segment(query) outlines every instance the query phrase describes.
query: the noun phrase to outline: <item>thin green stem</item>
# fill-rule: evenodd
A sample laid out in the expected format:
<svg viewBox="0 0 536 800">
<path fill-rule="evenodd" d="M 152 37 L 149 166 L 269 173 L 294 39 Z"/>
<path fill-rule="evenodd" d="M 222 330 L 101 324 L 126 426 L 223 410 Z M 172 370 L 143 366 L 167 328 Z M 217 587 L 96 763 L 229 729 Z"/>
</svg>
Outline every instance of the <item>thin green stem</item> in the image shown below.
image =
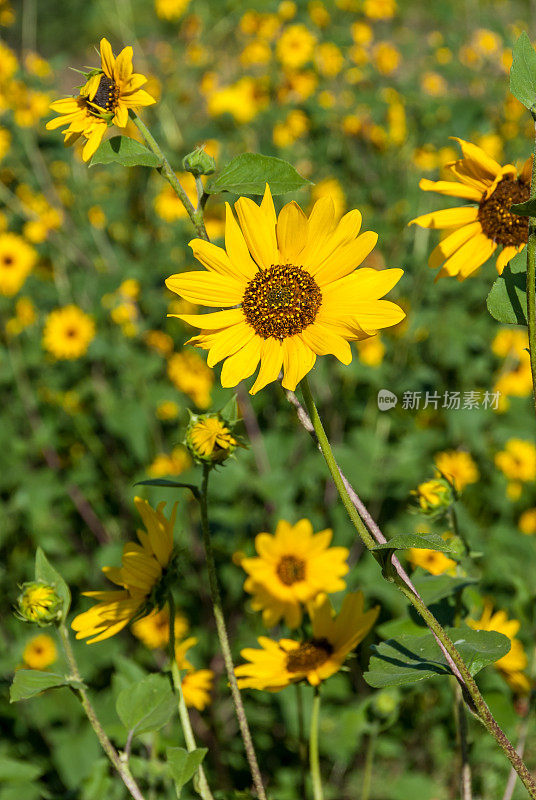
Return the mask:
<svg viewBox="0 0 536 800">
<path fill-rule="evenodd" d="M 536 411 L 536 217 L 529 217 L 529 233 L 527 247 L 527 276 L 526 280 L 528 332 L 530 360 L 533 386 L 533 398 Z M 536 198 L 536 142 L 533 151 L 532 178 L 531 182 L 530 199 Z M 536 133 L 536 120 L 535 122 L 535 135 Z"/>
<path fill-rule="evenodd" d="M 411 590 L 401 577 L 394 569 L 390 579 L 419 613 L 442 647 L 454 669 L 464 691 L 464 699 L 469 702 L 478 717 L 503 750 L 527 789 L 530 797 L 536 800 L 536 782 L 524 763 L 492 715 L 465 663 L 450 638 L 418 594 Z M 304 399 L 317 439 L 342 501 L 357 531 L 366 547 L 370 550 L 374 548 L 375 542 L 353 504 L 343 481 L 319 415 L 306 378 L 301 383 Z"/>
<path fill-rule="evenodd" d="M 209 585 L 217 631 L 226 669 L 236 713 L 250 769 L 259 800 L 266 800 L 266 795 L 251 735 L 234 670 L 234 666 L 229 639 L 224 616 L 211 539 L 208 516 L 208 483 L 210 471 L 210 466 L 204 466 L 200 502 L 202 530 L 206 556 Z"/>
<path fill-rule="evenodd" d="M 296 683 L 295 688 L 297 708 L 298 738 L 298 747 L 300 763 L 300 797 L 306 798 L 306 781 L 307 759 L 307 747 L 305 739 L 304 714 L 302 687 L 301 683 Z"/>
<path fill-rule="evenodd" d="M 377 732 L 376 728 L 373 728 L 369 735 L 365 759 L 361 800 L 369 800 L 372 784 L 372 777 L 374 757 L 374 749 L 377 736 Z"/>
<path fill-rule="evenodd" d="M 313 796 L 314 800 L 323 800 L 323 793 L 319 760 L 319 750 L 318 746 L 319 734 L 320 700 L 320 692 L 319 687 L 315 687 L 313 703 L 311 716 L 309 750 L 310 769 L 313 789 Z"/>
<path fill-rule="evenodd" d="M 455 680 L 454 692 L 455 694 L 455 717 L 459 741 L 461 767 L 460 768 L 460 780 L 461 800 L 472 800 L 472 784 L 471 769 L 469 757 L 467 718 L 461 685 Z"/>
<path fill-rule="evenodd" d="M 469 541 L 465 533 L 459 526 L 457 514 L 456 509 L 454 504 L 449 507 L 449 515 L 453 533 L 457 537 L 462 541 L 466 555 L 470 557 L 471 549 Z"/>
<path fill-rule="evenodd" d="M 138 115 L 131 109 L 130 115 L 134 123 L 140 131 L 146 143 L 153 153 L 160 159 L 161 166 L 157 168 L 160 173 L 169 183 L 181 201 L 191 220 L 199 237 L 207 241 L 210 241 L 204 224 L 203 213 L 203 204 L 199 204 L 198 208 L 194 208 L 170 164 L 156 140 L 153 136 L 148 128 Z"/>
<path fill-rule="evenodd" d="M 79 699 L 89 721 L 104 751 L 119 775 L 134 800 L 145 800 L 127 765 L 120 757 L 104 730 L 89 699 L 88 694 L 84 686 L 70 642 L 68 630 L 63 622 L 59 625 L 59 631 L 65 653 L 71 672 L 71 676 L 79 685 L 75 692 Z"/>
</svg>

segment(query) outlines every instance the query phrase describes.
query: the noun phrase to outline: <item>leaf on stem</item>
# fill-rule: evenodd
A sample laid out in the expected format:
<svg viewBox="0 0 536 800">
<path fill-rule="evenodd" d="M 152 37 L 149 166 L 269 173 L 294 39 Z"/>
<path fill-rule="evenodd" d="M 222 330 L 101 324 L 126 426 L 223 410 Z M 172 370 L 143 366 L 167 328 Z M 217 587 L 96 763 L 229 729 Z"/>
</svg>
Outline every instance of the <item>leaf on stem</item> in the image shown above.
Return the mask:
<svg viewBox="0 0 536 800">
<path fill-rule="evenodd" d="M 266 183 L 269 184 L 272 195 L 279 195 L 300 190 L 312 182 L 302 177 L 291 164 L 281 159 L 254 153 L 244 153 L 231 160 L 214 178 L 210 179 L 205 187 L 205 193 L 214 194 L 226 191 L 240 195 L 264 195 Z"/>
<path fill-rule="evenodd" d="M 198 748 L 190 752 L 182 748 L 167 747 L 166 751 L 167 761 L 171 775 L 174 781 L 177 795 L 180 799 L 182 789 L 187 782 L 192 778 L 202 762 L 207 752 L 207 748 Z"/>
<path fill-rule="evenodd" d="M 517 40 L 513 48 L 513 60 L 510 72 L 510 91 L 531 113 L 536 103 L 536 53 L 527 33 L 523 31 Z"/>
<path fill-rule="evenodd" d="M 157 168 L 161 166 L 161 159 L 147 148 L 135 140 L 125 136 L 114 136 L 100 144 L 92 158 L 89 165 L 116 163 L 126 167 L 141 166 Z"/>
<path fill-rule="evenodd" d="M 57 595 L 62 601 L 62 620 L 65 620 L 69 610 L 71 601 L 71 595 L 69 587 L 62 577 L 52 566 L 45 555 L 41 547 L 37 547 L 35 562 L 35 580 L 43 582 L 54 587 Z"/>
<path fill-rule="evenodd" d="M 505 268 L 501 276 L 496 279 L 487 297 L 487 308 L 492 317 L 500 322 L 512 324 L 527 325 L 526 271 L 526 254 L 525 250 L 515 256 Z"/>
</svg>

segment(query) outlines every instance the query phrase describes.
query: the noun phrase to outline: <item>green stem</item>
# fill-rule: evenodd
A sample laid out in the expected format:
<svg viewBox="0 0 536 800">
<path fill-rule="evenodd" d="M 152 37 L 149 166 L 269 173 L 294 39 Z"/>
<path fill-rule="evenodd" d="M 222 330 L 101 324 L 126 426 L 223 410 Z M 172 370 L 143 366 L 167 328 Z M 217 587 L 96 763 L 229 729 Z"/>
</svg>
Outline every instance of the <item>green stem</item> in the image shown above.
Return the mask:
<svg viewBox="0 0 536 800">
<path fill-rule="evenodd" d="M 457 537 L 462 541 L 466 555 L 470 557 L 471 549 L 469 541 L 465 534 L 462 530 L 459 525 L 458 520 L 456 509 L 454 504 L 449 507 L 449 515 L 451 523 L 453 534 Z"/>
<path fill-rule="evenodd" d="M 309 757 L 310 761 L 310 769 L 313 788 L 313 796 L 314 800 L 323 800 L 323 794 L 319 758 L 318 740 L 319 734 L 320 696 L 319 688 L 315 687 L 311 718 L 310 729 Z"/>
<path fill-rule="evenodd" d="M 168 595 L 169 617 L 169 658 L 170 662 L 173 688 L 178 698 L 178 702 L 179 716 L 188 752 L 196 751 L 197 747 L 182 689 L 182 683 L 180 671 L 176 660 L 175 651 L 175 621 L 176 611 L 175 602 L 171 592 Z M 213 800 L 213 796 L 209 787 L 207 779 L 202 764 L 198 768 L 198 783 L 196 787 L 203 800 Z"/>
<path fill-rule="evenodd" d="M 208 516 L 208 481 L 211 467 L 204 465 L 203 470 L 203 477 L 200 500 L 201 518 L 203 538 L 206 556 L 209 585 L 217 631 L 226 669 L 236 713 L 250 769 L 259 800 L 266 800 L 266 795 L 250 731 L 235 674 L 229 639 L 224 616 L 211 539 Z"/>
<path fill-rule="evenodd" d="M 392 577 L 392 581 L 418 612 L 443 648 L 457 671 L 466 694 L 465 699 L 470 700 L 475 712 L 488 731 L 493 736 L 508 758 L 527 789 L 530 797 L 536 800 L 536 782 L 524 763 L 492 715 L 464 661 L 446 632 L 418 595 L 407 586 L 396 572 Z M 304 399 L 317 439 L 342 501 L 357 531 L 366 547 L 370 550 L 374 548 L 375 542 L 351 501 L 343 481 L 313 399 L 307 379 L 303 378 L 301 383 Z"/>
<path fill-rule="evenodd" d="M 181 201 L 191 220 L 199 237 L 207 241 L 210 241 L 204 224 L 203 213 L 203 204 L 199 204 L 197 209 L 193 206 L 170 164 L 156 140 L 140 117 L 131 109 L 130 116 L 136 126 L 140 131 L 146 143 L 151 150 L 161 160 L 161 166 L 157 168 L 160 173 L 169 183 Z"/>
<path fill-rule="evenodd" d="M 305 739 L 304 720 L 304 712 L 302 690 L 302 685 L 296 682 L 295 688 L 297 707 L 298 735 L 298 747 L 300 763 L 300 797 L 306 798 L 306 782 L 307 760 L 307 747 Z"/>
<path fill-rule="evenodd" d="M 536 217 L 529 217 L 529 233 L 527 247 L 527 276 L 526 281 L 528 334 L 530 359 L 533 387 L 533 399 L 536 410 Z M 531 182 L 530 199 L 536 198 L 536 142 L 533 151 L 532 177 Z"/>
<path fill-rule="evenodd" d="M 375 728 L 370 733 L 366 752 L 364 770 L 361 800 L 369 800 L 372 783 L 373 760 L 374 754 L 374 748 L 377 736 L 377 732 Z"/>
<path fill-rule="evenodd" d="M 66 656 L 71 672 L 71 677 L 81 685 L 75 690 L 88 719 L 103 749 L 134 800 L 145 800 L 127 765 L 120 757 L 104 730 L 89 699 L 88 694 L 84 686 L 70 642 L 68 631 L 63 621 L 58 628 Z"/>
</svg>

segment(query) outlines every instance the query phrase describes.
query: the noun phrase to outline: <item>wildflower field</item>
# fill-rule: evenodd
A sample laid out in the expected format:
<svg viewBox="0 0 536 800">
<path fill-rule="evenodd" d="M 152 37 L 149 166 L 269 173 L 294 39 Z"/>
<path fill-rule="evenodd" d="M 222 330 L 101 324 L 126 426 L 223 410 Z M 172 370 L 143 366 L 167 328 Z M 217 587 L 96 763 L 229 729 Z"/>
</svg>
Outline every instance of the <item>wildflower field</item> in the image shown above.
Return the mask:
<svg viewBox="0 0 536 800">
<path fill-rule="evenodd" d="M 3 611 L 0 621 L 0 800 L 254 800 L 517 800 L 536 797 L 536 485 L 536 180 L 532 182 L 536 97 L 535 4 L 518 0 L 257 0 L 118 0 L 92 3 L 0 0 L 0 583 Z"/>
</svg>

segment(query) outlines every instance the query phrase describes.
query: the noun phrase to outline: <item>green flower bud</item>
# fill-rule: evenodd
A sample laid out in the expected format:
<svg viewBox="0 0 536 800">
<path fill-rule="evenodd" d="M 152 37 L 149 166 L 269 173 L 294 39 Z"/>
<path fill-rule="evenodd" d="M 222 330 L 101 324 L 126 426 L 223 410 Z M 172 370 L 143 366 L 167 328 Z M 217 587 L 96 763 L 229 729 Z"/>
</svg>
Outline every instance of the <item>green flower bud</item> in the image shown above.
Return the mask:
<svg viewBox="0 0 536 800">
<path fill-rule="evenodd" d="M 385 719 L 391 716 L 397 710 L 399 703 L 399 692 L 395 689 L 386 689 L 378 692 L 374 697 L 372 701 L 372 710 L 380 718 Z"/>
<path fill-rule="evenodd" d="M 205 146 L 197 147 L 197 148 L 183 158 L 183 167 L 186 171 L 191 172 L 194 176 L 209 175 L 214 173 L 216 166 L 214 158 L 205 152 L 204 147 Z"/>
<path fill-rule="evenodd" d="M 185 444 L 196 462 L 202 464 L 220 464 L 228 458 L 234 451 L 239 443 L 232 435 L 232 426 L 223 419 L 219 413 L 210 413 L 199 415 L 191 413 L 185 439 Z"/>
<path fill-rule="evenodd" d="M 54 585 L 50 585 L 42 581 L 26 582 L 21 587 L 21 592 L 17 600 L 16 615 L 23 621 L 37 624 L 42 628 L 60 620 L 62 615 L 62 600 L 57 593 Z"/>
</svg>

